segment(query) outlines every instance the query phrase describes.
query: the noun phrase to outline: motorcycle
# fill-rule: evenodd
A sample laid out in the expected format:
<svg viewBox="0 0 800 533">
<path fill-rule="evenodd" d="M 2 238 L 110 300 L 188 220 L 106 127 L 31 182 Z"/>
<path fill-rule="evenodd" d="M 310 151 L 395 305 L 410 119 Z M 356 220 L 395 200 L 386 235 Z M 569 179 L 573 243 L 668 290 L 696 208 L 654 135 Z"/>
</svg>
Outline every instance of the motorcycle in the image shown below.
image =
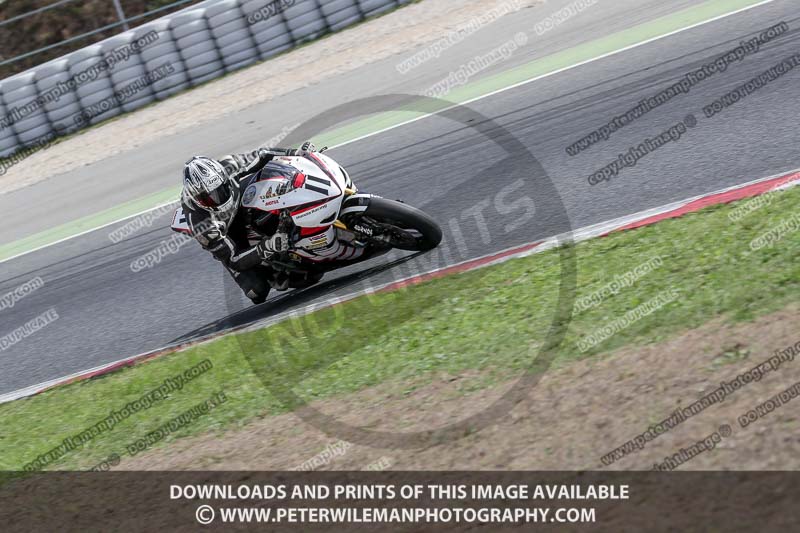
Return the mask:
<svg viewBox="0 0 800 533">
<path fill-rule="evenodd" d="M 293 244 L 288 251 L 274 254 L 263 261 L 262 266 L 268 267 L 271 274 L 270 285 L 277 290 L 308 287 L 320 281 L 325 273 L 373 258 L 394 249 L 409 251 L 425 251 L 438 247 L 442 238 L 441 228 L 428 214 L 405 203 L 359 192 L 347 171 L 332 158 L 323 153 L 317 152 L 273 158 L 245 189 L 241 199 L 240 208 L 248 210 L 252 246 L 268 235 L 266 225 L 274 230 L 277 216 L 277 230 L 288 234 Z M 332 225 L 334 239 L 365 250 L 357 259 L 340 259 L 320 260 L 314 257 L 314 250 L 329 246 L 330 231 L 319 233 L 314 231 Z M 172 230 L 191 234 L 182 210 L 178 208 L 173 218 Z"/>
</svg>

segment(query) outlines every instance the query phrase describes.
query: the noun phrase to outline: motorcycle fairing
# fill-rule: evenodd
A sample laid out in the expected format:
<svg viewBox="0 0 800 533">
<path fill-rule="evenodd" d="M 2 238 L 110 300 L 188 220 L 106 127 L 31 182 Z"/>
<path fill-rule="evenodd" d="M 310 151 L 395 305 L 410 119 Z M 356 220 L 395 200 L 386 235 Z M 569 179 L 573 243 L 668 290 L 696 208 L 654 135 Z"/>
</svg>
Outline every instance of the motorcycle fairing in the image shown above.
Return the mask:
<svg viewBox="0 0 800 533">
<path fill-rule="evenodd" d="M 275 191 L 285 182 L 285 178 L 267 178 L 251 184 L 244 192 L 242 202 L 244 207 L 268 211 L 297 208 L 291 212 L 292 219 L 298 227 L 317 227 L 333 223 L 337 217 L 344 195 L 344 185 L 348 180 L 334 161 L 321 154 L 313 154 L 315 158 L 295 156 L 275 158 L 275 162 L 291 166 L 304 175 L 300 185 L 281 195 L 276 195 Z"/>
</svg>

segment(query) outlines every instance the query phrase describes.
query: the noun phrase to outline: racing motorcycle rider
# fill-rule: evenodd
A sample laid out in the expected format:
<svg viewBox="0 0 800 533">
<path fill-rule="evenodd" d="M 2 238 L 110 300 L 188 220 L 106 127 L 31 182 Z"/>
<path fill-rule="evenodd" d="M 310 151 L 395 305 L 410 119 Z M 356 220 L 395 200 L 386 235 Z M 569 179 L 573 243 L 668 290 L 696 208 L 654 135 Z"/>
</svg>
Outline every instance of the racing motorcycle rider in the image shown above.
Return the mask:
<svg viewBox="0 0 800 533">
<path fill-rule="evenodd" d="M 272 217 L 271 223 L 259 224 L 260 232 L 253 231 L 252 218 L 245 213 L 250 210 L 240 208 L 242 194 L 252 182 L 257 181 L 260 173 L 275 156 L 307 155 L 317 150 L 311 142 L 304 142 L 300 149 L 272 148 L 260 148 L 249 154 L 230 154 L 218 160 L 196 155 L 185 164 L 183 174 L 182 208 L 193 237 L 218 260 L 222 262 L 247 297 L 257 304 L 265 301 L 270 289 L 285 290 L 290 285 L 287 276 L 279 274 L 263 264 L 272 254 L 289 250 L 292 245 L 289 234 L 278 230 L 277 217 Z M 319 228 L 317 234 L 332 233 L 325 241 L 328 245 L 310 250 L 294 250 L 312 260 L 358 259 L 364 250 L 339 241 L 335 238 L 334 227 Z M 312 283 L 318 281 L 320 276 L 308 281 Z M 253 239 L 260 239 L 254 246 Z M 261 239 L 264 232 L 269 236 Z"/>
</svg>

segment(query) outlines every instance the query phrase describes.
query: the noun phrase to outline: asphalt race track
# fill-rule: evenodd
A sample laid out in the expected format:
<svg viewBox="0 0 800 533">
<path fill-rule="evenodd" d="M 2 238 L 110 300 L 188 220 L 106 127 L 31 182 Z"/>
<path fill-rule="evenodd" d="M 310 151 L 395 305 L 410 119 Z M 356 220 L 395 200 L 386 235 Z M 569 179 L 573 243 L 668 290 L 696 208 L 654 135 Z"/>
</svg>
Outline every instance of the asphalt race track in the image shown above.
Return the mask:
<svg viewBox="0 0 800 533">
<path fill-rule="evenodd" d="M 114 245 L 108 238 L 111 226 L 1 264 L 0 295 L 39 275 L 46 285 L 2 312 L 1 336 L 53 307 L 61 318 L 0 353 L 0 394 L 227 327 L 264 319 L 275 313 L 446 265 L 567 231 L 549 211 L 555 201 L 526 188 L 525 170 L 505 149 L 508 133 L 538 159 L 559 191 L 573 229 L 796 168 L 799 136 L 794 111 L 800 98 L 800 68 L 792 71 L 712 118 L 705 118 L 702 107 L 799 51 L 797 2 L 777 1 L 470 103 L 473 112 L 455 110 L 450 117 L 429 117 L 331 151 L 331 155 L 347 168 L 361 190 L 404 201 L 429 211 L 445 228 L 442 250 L 387 267 L 397 256 L 373 260 L 367 276 L 350 276 L 357 268 L 326 277 L 329 282 L 299 295 L 279 295 L 257 308 L 225 295 L 232 290 L 221 267 L 193 242 L 146 271 L 132 273 L 130 263 L 172 236 L 167 215 L 150 228 Z M 207 153 L 212 138 L 237 129 L 226 124 L 157 142 L 70 173 L 79 185 L 64 210 L 78 210 L 96 201 L 87 183 L 104 172 L 147 174 L 140 183 L 177 184 L 179 167 L 193 143 Z M 572 158 L 564 150 L 571 143 L 745 40 L 784 20 L 791 29 L 750 56 L 643 116 L 611 137 Z M 64 176 L 0 197 L 0 206 L 10 219 L 14 239 L 66 220 L 59 204 Z M 677 141 L 660 148 L 607 182 L 590 186 L 587 177 L 645 139 L 657 135 L 692 113 L 698 122 Z M 685 2 L 642 2 L 595 6 L 606 28 L 621 29 L 656 15 L 694 3 Z M 465 58 L 498 45 L 517 31 L 530 30 L 534 21 L 558 6 L 550 3 L 544 11 L 529 10 L 467 40 L 461 53 Z M 373 85 L 363 95 L 420 91 L 442 77 L 442 63 L 435 62 L 398 87 Z M 282 108 L 311 101 L 299 122 L 339 103 L 321 96 L 322 87 L 312 87 L 285 97 Z M 602 36 L 581 30 L 593 25 L 591 19 L 566 23 L 546 39 L 549 44 L 561 38 L 561 48 Z M 543 55 L 545 46 L 533 38 L 510 60 L 479 75 L 488 75 Z M 240 136 L 224 140 L 218 152 L 245 148 L 269 136 L 247 125 Z M 231 124 L 264 123 L 277 103 L 254 107 L 246 116 L 229 116 Z M 350 83 L 388 71 L 411 52 L 362 68 Z M 351 94 L 336 88 L 330 93 Z"/>
</svg>

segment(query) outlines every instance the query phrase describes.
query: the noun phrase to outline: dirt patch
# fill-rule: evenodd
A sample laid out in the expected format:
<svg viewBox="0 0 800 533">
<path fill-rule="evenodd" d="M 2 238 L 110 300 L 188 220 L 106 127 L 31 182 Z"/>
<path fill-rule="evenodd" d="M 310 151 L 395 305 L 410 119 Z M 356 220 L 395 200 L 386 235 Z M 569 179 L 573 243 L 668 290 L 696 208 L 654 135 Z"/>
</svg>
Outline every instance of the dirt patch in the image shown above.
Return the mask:
<svg viewBox="0 0 800 533">
<path fill-rule="evenodd" d="M 133 470 L 281 470 L 306 466 L 316 469 L 357 470 L 367 469 L 432 470 L 509 469 L 513 470 L 646 469 L 704 438 L 727 423 L 733 434 L 679 467 L 684 470 L 791 470 L 800 468 L 800 438 L 795 401 L 777 409 L 743 429 L 736 423 L 739 416 L 800 381 L 800 361 L 789 361 L 733 393 L 648 443 L 642 450 L 623 457 L 606 468 L 600 458 L 672 414 L 675 409 L 689 405 L 775 354 L 800 342 L 800 309 L 792 307 L 751 322 L 732 325 L 716 321 L 669 340 L 572 363 L 550 371 L 528 397 L 497 423 L 458 440 L 416 450 L 379 449 L 338 442 L 290 414 L 264 418 L 241 429 L 184 439 L 166 447 L 123 461 L 119 468 Z M 480 411 L 511 386 L 511 382 L 468 393 L 464 392 L 483 377 L 476 373 L 440 377 L 416 389 L 412 384 L 375 387 L 347 397 L 318 402 L 313 407 L 347 421 L 374 429 L 408 432 L 431 429 Z"/>
<path fill-rule="evenodd" d="M 34 154 L 12 167 L 0 182 L 0 195 L 137 147 L 165 136 L 196 127 L 226 115 L 272 99 L 394 55 L 403 60 L 418 46 L 437 40 L 448 32 L 456 30 L 496 5 L 525 7 L 540 4 L 543 0 L 499 0 L 489 3 L 484 0 L 423 0 L 382 17 L 332 35 L 286 54 L 234 73 L 221 79 L 124 116 Z M 48 168 L 48 175 L 43 175 L 41 168 Z M 263 91 L 266 82 L 270 91 Z"/>
</svg>

